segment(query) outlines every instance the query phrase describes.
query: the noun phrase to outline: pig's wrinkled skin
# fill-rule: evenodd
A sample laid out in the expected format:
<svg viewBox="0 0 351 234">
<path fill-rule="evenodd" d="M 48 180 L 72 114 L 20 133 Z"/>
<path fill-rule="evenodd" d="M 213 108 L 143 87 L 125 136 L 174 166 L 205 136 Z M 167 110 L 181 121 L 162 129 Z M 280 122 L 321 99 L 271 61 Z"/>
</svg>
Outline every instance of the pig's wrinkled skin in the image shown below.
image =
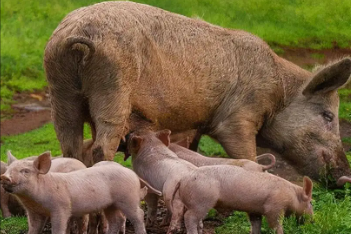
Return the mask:
<svg viewBox="0 0 351 234">
<path fill-rule="evenodd" d="M 283 233 L 281 222 L 284 215 L 289 215 L 293 213 L 299 216 L 305 213 L 312 215 L 313 211 L 310 203 L 312 192 L 312 181 L 308 178 L 304 177 L 304 188 L 293 184 L 286 180 L 268 173 L 249 171 L 239 167 L 230 165 L 221 165 L 197 167 L 177 157 L 169 148 L 169 129 L 155 133 L 151 132 L 133 133 L 130 138 L 129 147 L 132 157 L 133 168 L 139 176 L 144 178 L 153 186 L 158 189 L 162 189 L 166 204 L 173 214 L 168 234 L 178 229 L 185 210 L 184 219 L 188 234 L 201 233 L 202 229 L 202 220 L 211 208 L 235 210 L 248 212 L 252 226 L 252 233 L 260 233 L 262 215 L 266 216 L 268 222 L 271 228 L 276 229 L 278 234 Z"/>
<path fill-rule="evenodd" d="M 191 163 L 198 167 L 214 165 L 231 165 L 241 167 L 247 170 L 254 171 L 262 172 L 267 170 L 271 168 L 275 165 L 275 157 L 271 154 L 268 153 L 257 156 L 257 160 L 265 158 L 269 158 L 272 162 L 268 165 L 262 165 L 250 160 L 244 159 L 231 159 L 225 158 L 207 157 L 186 148 L 189 145 L 184 145 L 185 147 L 182 146 L 177 143 L 172 143 L 168 146 L 170 150 L 177 154 L 178 157 Z"/>
<path fill-rule="evenodd" d="M 123 221 L 116 218 L 118 212 L 122 211 L 133 224 L 137 234 L 146 233 L 143 221 L 143 211 L 139 208 L 140 196 L 145 192 L 140 187 L 139 179 L 133 171 L 113 162 L 102 162 L 97 164 L 92 167 L 67 173 L 57 173 L 49 172 L 52 160 L 50 152 L 45 152 L 34 161 L 22 160 L 14 160 L 9 166 L 6 172 L 1 177 L 1 183 L 5 190 L 14 194 L 26 208 L 28 214 L 29 234 L 35 234 L 39 233 L 43 226 L 47 217 L 51 216 L 52 233 L 59 234 L 65 234 L 68 219 L 72 216 L 80 216 L 84 214 L 95 212 L 103 209 L 108 223 L 108 234 L 117 233 L 119 228 L 123 226 Z"/>
<path fill-rule="evenodd" d="M 171 13 L 155 7 L 131 2 L 102 2 L 75 10 L 66 16 L 53 33 L 45 49 L 44 64 L 50 91 L 55 130 L 65 157 L 73 157 L 82 160 L 83 122 L 90 122 L 93 138 L 92 155 L 93 161 L 112 160 L 121 138 L 131 131 L 139 129 L 138 123 L 143 121 L 154 130 L 169 129 L 174 133 L 200 129 L 201 134 L 208 134 L 222 145 L 230 157 L 255 161 L 256 145 L 271 148 L 294 163 L 301 172 L 317 179 L 325 178 L 325 174 L 331 174 L 335 181 L 342 176 L 350 176 L 351 172 L 342 146 L 339 132 L 338 111 L 339 101 L 337 90 L 348 81 L 351 73 L 351 58 L 344 58 L 314 72 L 307 71 L 276 55 L 265 42 L 253 35 L 243 31 L 226 29 L 198 20 Z"/>
</svg>

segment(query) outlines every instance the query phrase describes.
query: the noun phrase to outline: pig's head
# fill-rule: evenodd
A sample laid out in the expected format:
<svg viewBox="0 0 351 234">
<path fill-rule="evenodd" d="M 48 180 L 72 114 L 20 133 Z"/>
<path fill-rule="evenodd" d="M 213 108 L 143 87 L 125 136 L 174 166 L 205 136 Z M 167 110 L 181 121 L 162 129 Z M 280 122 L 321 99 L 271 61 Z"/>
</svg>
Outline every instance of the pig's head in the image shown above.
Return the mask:
<svg viewBox="0 0 351 234">
<path fill-rule="evenodd" d="M 26 160 L 18 160 L 12 155 L 10 151 L 7 152 L 8 162 L 8 166 L 7 170 L 1 177 L 1 182 L 3 187 L 7 192 L 17 194 L 21 194 L 25 193 L 30 189 L 37 183 L 37 179 L 40 174 L 45 174 L 49 171 L 51 164 L 51 152 L 46 152 L 37 157 L 34 161 Z"/>
<path fill-rule="evenodd" d="M 351 58 L 346 58 L 329 65 L 312 74 L 311 79 L 305 82 L 298 92 L 291 100 L 286 100 L 289 104 L 270 121 L 263 128 L 261 132 L 263 139 L 267 141 L 274 150 L 278 151 L 281 155 L 294 163 L 299 171 L 306 175 L 319 180 L 327 178 L 329 180 L 336 181 L 342 176 L 350 176 L 350 167 L 343 149 L 339 131 L 339 122 L 338 117 L 339 99 L 337 91 L 340 87 L 347 83 L 350 78 L 351 70 Z"/>
<path fill-rule="evenodd" d="M 136 132 L 131 133 L 128 139 L 128 151 L 133 157 L 135 159 L 140 151 L 144 148 L 144 146 L 150 147 L 154 147 L 160 145 L 164 145 L 163 144 L 168 147 L 170 143 L 170 137 L 171 131 L 167 129 L 155 132 L 149 130 Z"/>
<path fill-rule="evenodd" d="M 312 200 L 312 196 L 313 184 L 310 178 L 309 178 L 305 176 L 303 179 L 303 187 L 298 190 L 296 196 L 297 194 L 298 201 L 296 205 L 295 203 L 294 210 L 295 208 L 294 212 L 298 218 L 304 215 L 313 216 L 313 207 L 311 202 Z"/>
</svg>

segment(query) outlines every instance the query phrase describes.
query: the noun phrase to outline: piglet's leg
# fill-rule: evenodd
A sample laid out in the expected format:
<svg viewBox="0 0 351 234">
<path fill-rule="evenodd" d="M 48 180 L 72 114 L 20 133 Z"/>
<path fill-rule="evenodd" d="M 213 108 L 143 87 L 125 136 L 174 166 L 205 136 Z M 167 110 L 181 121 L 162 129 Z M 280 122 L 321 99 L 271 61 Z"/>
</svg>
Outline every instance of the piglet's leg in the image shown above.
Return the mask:
<svg viewBox="0 0 351 234">
<path fill-rule="evenodd" d="M 266 217 L 269 227 L 275 230 L 277 234 L 283 234 L 283 225 L 282 227 L 283 219 L 284 215 L 282 214 L 267 214 Z"/>
<path fill-rule="evenodd" d="M 178 197 L 177 199 L 177 195 L 176 193 L 176 198 L 173 200 L 172 205 L 172 215 L 170 224 L 168 229 L 167 234 L 173 233 L 177 233 L 180 231 L 181 227 L 181 223 L 183 218 L 184 212 L 184 205 Z"/>
<path fill-rule="evenodd" d="M 262 220 L 262 216 L 260 215 L 253 214 L 249 214 L 248 213 L 251 224 L 251 230 L 250 234 L 261 234 L 261 228 Z"/>
<path fill-rule="evenodd" d="M 184 215 L 185 226 L 187 231 L 187 234 L 198 234 L 198 226 L 200 219 L 198 218 L 198 214 L 192 210 L 187 210 Z"/>
<path fill-rule="evenodd" d="M 119 231 L 122 231 L 125 219 L 122 212 L 114 207 L 113 206 L 104 210 L 104 214 L 107 220 L 108 224 L 108 230 L 107 234 L 117 234 L 121 232 Z"/>
<path fill-rule="evenodd" d="M 56 212 L 51 215 L 51 221 L 52 229 L 52 233 L 59 234 L 66 234 L 67 227 L 68 223 L 70 217 L 69 214 L 62 213 Z"/>
<path fill-rule="evenodd" d="M 146 225 L 147 227 L 151 227 L 151 226 L 155 225 L 157 213 L 157 209 L 158 197 L 156 194 L 148 193 L 145 197 L 144 199 L 147 205 L 147 212 Z"/>
<path fill-rule="evenodd" d="M 27 212 L 28 218 L 28 223 L 29 229 L 28 234 L 37 234 L 42 232 L 44 226 L 47 219 L 46 217 L 35 213 L 28 210 Z M 64 232 L 62 233 L 64 234 Z"/>
</svg>

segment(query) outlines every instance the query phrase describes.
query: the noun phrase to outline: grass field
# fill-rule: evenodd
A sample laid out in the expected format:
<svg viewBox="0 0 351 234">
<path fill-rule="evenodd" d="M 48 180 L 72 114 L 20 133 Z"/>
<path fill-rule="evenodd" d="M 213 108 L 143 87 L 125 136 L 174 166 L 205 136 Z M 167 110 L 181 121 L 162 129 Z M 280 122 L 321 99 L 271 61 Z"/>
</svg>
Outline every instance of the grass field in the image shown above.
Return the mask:
<svg viewBox="0 0 351 234">
<path fill-rule="evenodd" d="M 337 4 L 328 0 L 298 0 L 294 1 L 278 0 L 274 1 L 266 0 L 244 1 L 234 0 L 174 0 L 170 1 L 150 0 L 142 0 L 141 2 L 160 7 L 167 10 L 191 17 L 198 17 L 214 24 L 229 28 L 242 29 L 258 35 L 279 50 L 278 45 L 285 45 L 314 48 L 330 48 L 334 45 L 345 47 L 351 47 L 351 15 L 349 11 L 351 7 L 351 0 L 339 0 Z M 24 5 L 22 0 L 3 0 L 1 6 L 1 110 L 8 109 L 14 92 L 29 90 L 40 89 L 46 86 L 45 78 L 42 65 L 42 58 L 45 45 L 53 31 L 65 15 L 76 8 L 99 2 L 95 0 L 77 0 L 73 1 L 65 0 L 54 0 L 50 1 L 42 0 L 28 0 Z"/>
</svg>

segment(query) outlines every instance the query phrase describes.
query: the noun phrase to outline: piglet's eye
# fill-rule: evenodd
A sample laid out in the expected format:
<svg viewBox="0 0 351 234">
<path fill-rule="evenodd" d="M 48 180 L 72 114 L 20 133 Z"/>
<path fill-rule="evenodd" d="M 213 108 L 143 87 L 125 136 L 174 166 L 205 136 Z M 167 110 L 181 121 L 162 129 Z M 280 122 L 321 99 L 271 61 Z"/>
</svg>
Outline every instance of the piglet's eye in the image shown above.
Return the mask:
<svg viewBox="0 0 351 234">
<path fill-rule="evenodd" d="M 20 172 L 24 174 L 27 174 L 31 171 L 28 169 L 22 169 Z"/>
<path fill-rule="evenodd" d="M 324 111 L 322 114 L 323 117 L 326 121 L 331 122 L 332 122 L 334 118 L 334 114 L 328 111 Z"/>
</svg>

